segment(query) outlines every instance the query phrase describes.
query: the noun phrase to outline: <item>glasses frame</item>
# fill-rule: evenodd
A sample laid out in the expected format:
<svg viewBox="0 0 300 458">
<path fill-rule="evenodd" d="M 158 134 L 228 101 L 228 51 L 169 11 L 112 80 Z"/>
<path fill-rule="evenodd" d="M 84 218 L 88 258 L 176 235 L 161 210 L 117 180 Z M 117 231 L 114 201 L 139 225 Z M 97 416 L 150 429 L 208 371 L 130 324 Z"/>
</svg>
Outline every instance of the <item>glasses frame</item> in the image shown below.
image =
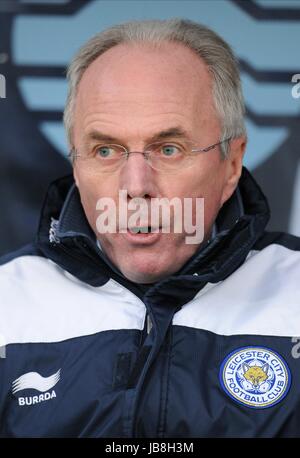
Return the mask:
<svg viewBox="0 0 300 458">
<path fill-rule="evenodd" d="M 151 143 L 145 147 L 144 151 L 130 151 L 124 146 L 119 144 L 111 143 L 104 144 L 101 146 L 115 146 L 119 147 L 124 150 L 124 156 L 126 156 L 126 162 L 130 154 L 142 154 L 147 162 L 147 153 L 148 155 L 152 152 L 147 150 L 147 148 L 153 145 L 158 144 L 170 143 L 171 144 L 177 142 L 160 141 Z M 222 144 L 222 143 L 229 142 L 233 137 L 229 137 L 224 139 L 205 148 L 192 148 L 189 153 L 198 153 L 207 152 Z M 68 156 L 73 162 L 79 157 L 85 157 L 81 154 L 74 148 L 69 151 Z M 149 166 L 155 170 L 160 171 L 164 171 L 154 167 L 148 162 Z M 119 170 L 117 166 L 115 170 Z M 173 169 L 176 170 L 178 169 Z"/>
</svg>

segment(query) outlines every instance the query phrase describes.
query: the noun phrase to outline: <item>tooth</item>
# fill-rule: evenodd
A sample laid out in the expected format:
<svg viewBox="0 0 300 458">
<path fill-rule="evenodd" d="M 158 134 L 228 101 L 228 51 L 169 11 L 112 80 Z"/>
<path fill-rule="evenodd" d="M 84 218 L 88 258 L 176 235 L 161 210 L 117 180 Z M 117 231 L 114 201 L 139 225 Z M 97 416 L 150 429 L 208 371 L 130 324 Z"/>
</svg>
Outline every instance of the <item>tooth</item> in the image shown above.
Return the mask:
<svg viewBox="0 0 300 458">
<path fill-rule="evenodd" d="M 150 233 L 151 229 L 150 227 L 150 231 L 147 229 L 149 229 L 148 226 L 144 226 L 142 227 L 135 227 L 129 228 L 130 231 L 134 233 L 140 233 L 138 232 L 144 233 L 148 233 L 149 231 Z"/>
</svg>

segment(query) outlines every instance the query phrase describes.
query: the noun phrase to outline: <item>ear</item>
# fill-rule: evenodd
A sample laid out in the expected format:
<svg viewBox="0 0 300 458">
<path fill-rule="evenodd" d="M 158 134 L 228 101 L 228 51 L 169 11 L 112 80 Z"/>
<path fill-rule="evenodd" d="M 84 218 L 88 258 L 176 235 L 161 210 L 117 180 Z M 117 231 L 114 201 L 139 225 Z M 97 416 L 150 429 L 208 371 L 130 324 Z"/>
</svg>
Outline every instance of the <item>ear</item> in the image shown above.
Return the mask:
<svg viewBox="0 0 300 458">
<path fill-rule="evenodd" d="M 244 375 L 250 368 L 250 366 L 246 363 L 242 363 L 242 367 Z"/>
<path fill-rule="evenodd" d="M 230 141 L 228 157 L 224 159 L 225 163 L 225 169 L 224 184 L 222 196 L 221 201 L 221 207 L 231 196 L 236 188 L 241 175 L 243 162 L 243 158 L 245 151 L 247 142 L 247 138 L 243 135 L 242 137 L 236 138 Z"/>
<path fill-rule="evenodd" d="M 77 167 L 75 163 L 73 163 L 73 175 L 76 186 L 78 187 L 79 183 L 78 175 L 77 171 Z"/>
</svg>

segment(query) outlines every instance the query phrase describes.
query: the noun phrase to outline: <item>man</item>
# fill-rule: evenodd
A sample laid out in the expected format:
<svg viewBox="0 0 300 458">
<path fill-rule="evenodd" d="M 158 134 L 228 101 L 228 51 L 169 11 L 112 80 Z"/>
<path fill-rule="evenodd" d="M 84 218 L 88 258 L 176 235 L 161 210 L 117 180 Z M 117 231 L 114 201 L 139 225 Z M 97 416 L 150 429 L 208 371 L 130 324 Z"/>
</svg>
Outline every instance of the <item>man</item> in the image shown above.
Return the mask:
<svg viewBox="0 0 300 458">
<path fill-rule="evenodd" d="M 80 49 L 69 67 L 69 94 L 64 116 L 75 176 L 60 179 L 51 186 L 43 209 L 36 242 L 1 260 L 1 334 L 6 355 L 0 361 L 1 376 L 0 425 L 1 436 L 70 437 L 264 437 L 299 435 L 300 373 L 291 338 L 300 334 L 299 313 L 299 239 L 286 234 L 265 232 L 270 213 L 265 197 L 242 162 L 246 144 L 243 101 L 237 63 L 228 45 L 212 31 L 191 21 L 174 19 L 166 21 L 139 21 L 116 26 L 99 33 Z M 175 230 L 188 216 L 175 213 L 187 197 L 192 204 L 191 223 L 199 237 L 191 241 L 192 231 L 185 225 L 180 232 Z M 153 223 L 149 210 L 156 198 L 169 203 L 170 225 L 161 216 Z M 141 218 L 132 221 L 134 204 L 145 203 Z M 204 202 L 204 219 L 199 218 L 201 206 L 196 203 Z M 113 209 L 119 217 L 113 222 Z"/>
</svg>

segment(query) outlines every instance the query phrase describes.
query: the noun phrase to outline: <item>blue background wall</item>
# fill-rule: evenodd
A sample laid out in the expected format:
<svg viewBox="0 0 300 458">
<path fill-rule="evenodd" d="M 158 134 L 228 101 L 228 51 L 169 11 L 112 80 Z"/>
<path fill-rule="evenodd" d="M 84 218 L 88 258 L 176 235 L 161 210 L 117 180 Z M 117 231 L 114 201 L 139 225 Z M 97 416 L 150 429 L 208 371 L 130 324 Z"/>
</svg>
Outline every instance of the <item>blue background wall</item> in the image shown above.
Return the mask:
<svg viewBox="0 0 300 458">
<path fill-rule="evenodd" d="M 82 43 L 94 34 L 106 27 L 129 19 L 184 17 L 192 19 L 210 26 L 232 46 L 240 61 L 242 81 L 247 107 L 247 124 L 249 141 L 244 164 L 252 171 L 270 201 L 272 216 L 269 226 L 269 230 L 284 230 L 300 235 L 300 165 L 299 161 L 300 131 L 300 98 L 292 98 L 292 75 L 300 72 L 300 0 L 129 0 L 0 0 L 0 73 L 6 77 L 6 99 L 0 99 L 0 216 L 0 253 L 6 252 L 32 239 L 37 227 L 39 211 L 47 187 L 50 181 L 70 171 L 70 167 L 66 159 L 67 147 L 61 119 L 66 93 L 65 68 L 74 53 Z"/>
</svg>

